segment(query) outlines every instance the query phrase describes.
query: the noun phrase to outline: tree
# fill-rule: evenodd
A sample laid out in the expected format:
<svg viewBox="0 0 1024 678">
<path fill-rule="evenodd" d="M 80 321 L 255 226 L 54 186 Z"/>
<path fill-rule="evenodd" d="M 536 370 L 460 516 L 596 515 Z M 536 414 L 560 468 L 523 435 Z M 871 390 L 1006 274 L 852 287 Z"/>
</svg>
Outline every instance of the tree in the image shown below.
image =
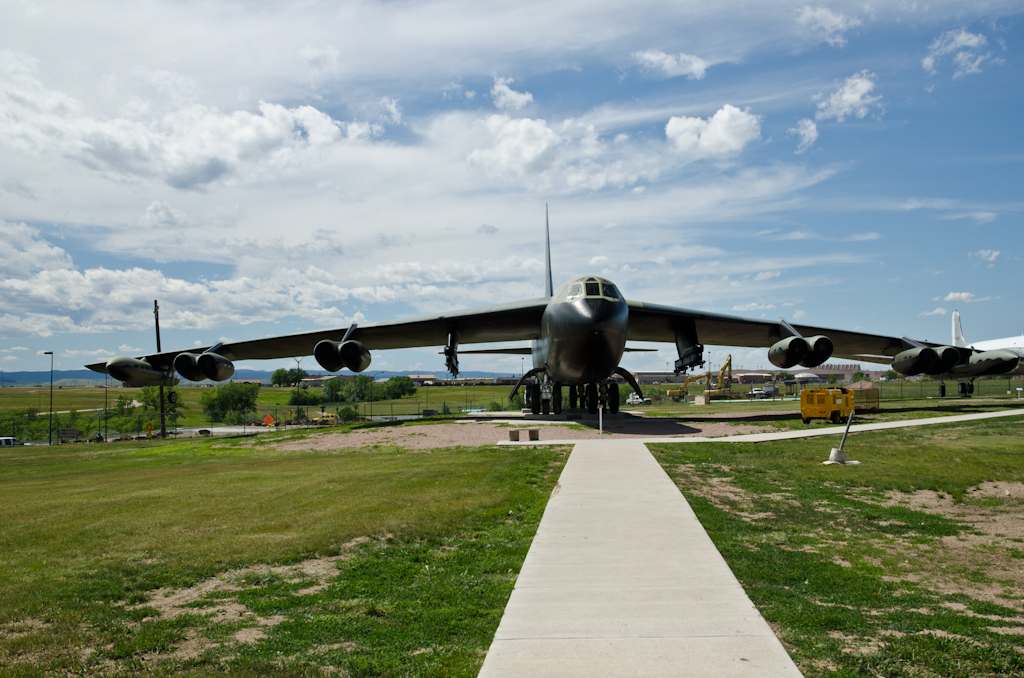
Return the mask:
<svg viewBox="0 0 1024 678">
<path fill-rule="evenodd" d="M 159 387 L 155 386 L 146 386 L 141 388 L 139 393 L 137 399 L 142 405 L 145 411 L 153 410 L 160 411 L 160 398 Z M 187 405 L 180 399 L 173 403 L 165 399 L 164 408 L 165 413 L 170 414 L 174 414 L 180 409 L 187 409 Z"/>
<path fill-rule="evenodd" d="M 324 382 L 323 390 L 328 402 L 336 402 L 343 401 L 347 398 L 345 394 L 346 386 L 345 380 L 339 377 L 329 379 Z"/>
<path fill-rule="evenodd" d="M 200 396 L 200 403 L 204 411 L 210 415 L 211 421 L 217 422 L 223 420 L 225 412 L 238 412 L 255 411 L 260 388 L 258 384 L 228 384 L 211 389 L 204 389 Z"/>
<path fill-rule="evenodd" d="M 132 415 L 134 411 L 134 400 L 126 394 L 120 394 L 117 399 L 114 408 L 117 415 L 122 416 Z"/>
<path fill-rule="evenodd" d="M 891 369 L 886 371 L 881 376 L 887 380 L 897 380 L 902 378 L 902 374 L 901 376 L 897 371 Z"/>
<path fill-rule="evenodd" d="M 288 370 L 283 368 L 279 368 L 272 373 L 271 379 L 271 383 L 276 386 L 285 386 L 288 382 Z"/>
<path fill-rule="evenodd" d="M 858 371 L 853 374 L 852 378 L 852 382 L 855 382 L 865 380 L 869 380 L 868 375 L 861 371 Z"/>
<path fill-rule="evenodd" d="M 280 368 L 272 372 L 271 381 L 272 384 L 278 386 L 294 386 L 300 383 L 309 374 L 300 367 L 288 369 Z"/>
<path fill-rule="evenodd" d="M 374 400 L 374 381 L 370 377 L 363 375 L 356 375 L 353 379 L 349 381 L 347 388 L 347 399 L 351 401 L 360 402 L 366 402 Z"/>
<path fill-rule="evenodd" d="M 829 375 L 826 381 L 830 384 L 835 384 L 837 383 L 837 379 L 836 375 Z"/>
<path fill-rule="evenodd" d="M 387 399 L 398 399 L 407 396 L 413 396 L 416 392 L 416 388 L 410 377 L 406 376 L 396 376 L 390 378 L 384 385 Z"/>
<path fill-rule="evenodd" d="M 288 400 L 286 404 L 300 406 L 315 406 L 325 402 L 326 398 L 322 389 L 314 389 L 302 389 L 291 391 Z"/>
</svg>

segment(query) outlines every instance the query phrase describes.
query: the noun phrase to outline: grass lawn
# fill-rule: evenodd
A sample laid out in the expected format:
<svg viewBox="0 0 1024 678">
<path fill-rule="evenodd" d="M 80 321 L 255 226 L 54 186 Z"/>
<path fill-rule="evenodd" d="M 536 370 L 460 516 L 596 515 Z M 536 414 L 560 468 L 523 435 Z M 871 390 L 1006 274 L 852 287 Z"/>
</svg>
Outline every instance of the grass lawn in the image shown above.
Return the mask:
<svg viewBox="0 0 1024 678">
<path fill-rule="evenodd" d="M 845 446 L 851 458 L 864 462 L 858 466 L 822 466 L 832 442 L 814 439 L 752 444 L 651 445 L 652 452 L 675 481 L 750 596 L 807 676 L 1024 676 L 1024 454 L 1020 418 L 852 435 Z"/>
<path fill-rule="evenodd" d="M 238 440 L 195 443 L 157 442 L 99 449 L 92 446 L 4 450 L 0 462 L 0 674 L 33 676 L 60 673 L 174 673 L 256 675 L 323 675 L 321 669 L 342 669 L 350 675 L 471 676 L 478 671 L 567 450 L 563 449 L 460 448 L 414 453 L 379 448 L 312 453 L 253 450 Z"/>
</svg>

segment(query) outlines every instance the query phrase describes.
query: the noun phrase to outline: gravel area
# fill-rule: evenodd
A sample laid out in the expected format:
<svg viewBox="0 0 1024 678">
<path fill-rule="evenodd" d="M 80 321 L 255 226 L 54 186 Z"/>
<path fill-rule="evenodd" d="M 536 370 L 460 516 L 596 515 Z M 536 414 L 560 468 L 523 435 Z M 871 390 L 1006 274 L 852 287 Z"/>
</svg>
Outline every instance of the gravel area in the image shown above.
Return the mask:
<svg viewBox="0 0 1024 678">
<path fill-rule="evenodd" d="M 582 427 L 577 423 L 512 420 L 502 423 L 491 421 L 472 420 L 452 423 L 394 426 L 348 432 L 332 431 L 298 441 L 282 443 L 271 447 L 284 450 L 326 450 L 372 446 L 395 446 L 411 449 L 426 449 L 459 446 L 485 446 L 508 440 L 508 428 L 540 428 L 540 440 L 595 439 L 600 436 L 596 428 Z M 762 432 L 774 429 L 763 426 L 722 422 L 689 422 L 670 419 L 630 417 L 624 420 L 613 421 L 606 423 L 604 435 L 609 438 L 624 438 L 698 435 L 711 437 Z"/>
</svg>

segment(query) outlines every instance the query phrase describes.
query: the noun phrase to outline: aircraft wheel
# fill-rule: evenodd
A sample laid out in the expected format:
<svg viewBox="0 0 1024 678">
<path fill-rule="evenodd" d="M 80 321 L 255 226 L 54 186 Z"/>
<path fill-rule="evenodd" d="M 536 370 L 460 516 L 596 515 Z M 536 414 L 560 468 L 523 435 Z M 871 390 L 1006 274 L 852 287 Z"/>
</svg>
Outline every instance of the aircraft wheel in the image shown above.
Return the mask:
<svg viewBox="0 0 1024 678">
<path fill-rule="evenodd" d="M 973 394 L 974 390 L 974 386 L 973 382 L 969 382 L 967 386 L 967 393 L 969 394 Z"/>
<path fill-rule="evenodd" d="M 578 406 L 578 387 L 575 385 L 569 385 L 569 409 L 576 409 Z"/>
<path fill-rule="evenodd" d="M 551 402 L 549 401 L 543 400 L 541 401 L 542 407 L 542 414 L 546 415 L 550 414 L 550 410 Z"/>
<path fill-rule="evenodd" d="M 966 385 L 963 381 L 958 384 L 958 394 L 962 397 L 967 395 L 967 390 Z"/>
<path fill-rule="evenodd" d="M 608 387 L 608 406 L 609 412 L 613 414 L 618 413 L 620 404 L 619 395 L 619 385 L 616 383 L 611 383 Z"/>
<path fill-rule="evenodd" d="M 591 414 L 597 414 L 598 408 L 598 389 L 597 384 L 593 383 L 586 384 L 586 396 L 588 412 Z"/>
<path fill-rule="evenodd" d="M 946 388 L 944 383 L 939 385 L 939 396 L 940 398 L 944 398 L 946 394 Z"/>
<path fill-rule="evenodd" d="M 804 425 L 809 425 L 811 420 L 808 418 L 803 418 L 802 421 Z"/>
<path fill-rule="evenodd" d="M 541 408 L 541 403 L 540 384 L 530 384 L 529 389 L 531 412 L 535 415 L 540 414 Z"/>
<path fill-rule="evenodd" d="M 171 391 L 168 396 L 168 402 L 172 404 L 175 404 L 178 400 L 178 393 L 175 391 Z"/>
<path fill-rule="evenodd" d="M 557 384 L 552 387 L 552 410 L 554 414 L 561 414 L 562 410 L 562 386 Z"/>
<path fill-rule="evenodd" d="M 840 422 L 840 415 L 838 411 L 833 411 L 830 416 L 830 419 L 833 424 L 839 424 Z"/>
</svg>

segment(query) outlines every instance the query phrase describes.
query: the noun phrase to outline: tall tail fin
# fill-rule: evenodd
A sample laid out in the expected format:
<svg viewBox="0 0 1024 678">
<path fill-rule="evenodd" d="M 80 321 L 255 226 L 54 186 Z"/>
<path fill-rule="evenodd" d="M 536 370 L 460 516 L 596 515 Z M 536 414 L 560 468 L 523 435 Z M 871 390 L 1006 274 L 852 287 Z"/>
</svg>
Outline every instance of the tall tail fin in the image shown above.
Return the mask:
<svg viewBox="0 0 1024 678">
<path fill-rule="evenodd" d="M 967 347 L 968 345 L 964 337 L 961 326 L 960 315 L 958 311 L 954 310 L 952 317 L 952 341 L 954 347 Z"/>
<path fill-rule="evenodd" d="M 550 244 L 549 227 L 548 206 L 546 203 L 545 208 L 545 216 L 546 220 L 545 231 L 545 245 L 546 249 L 545 270 L 545 296 L 549 298 L 553 296 L 553 283 L 551 267 L 551 257 Z"/>
</svg>

